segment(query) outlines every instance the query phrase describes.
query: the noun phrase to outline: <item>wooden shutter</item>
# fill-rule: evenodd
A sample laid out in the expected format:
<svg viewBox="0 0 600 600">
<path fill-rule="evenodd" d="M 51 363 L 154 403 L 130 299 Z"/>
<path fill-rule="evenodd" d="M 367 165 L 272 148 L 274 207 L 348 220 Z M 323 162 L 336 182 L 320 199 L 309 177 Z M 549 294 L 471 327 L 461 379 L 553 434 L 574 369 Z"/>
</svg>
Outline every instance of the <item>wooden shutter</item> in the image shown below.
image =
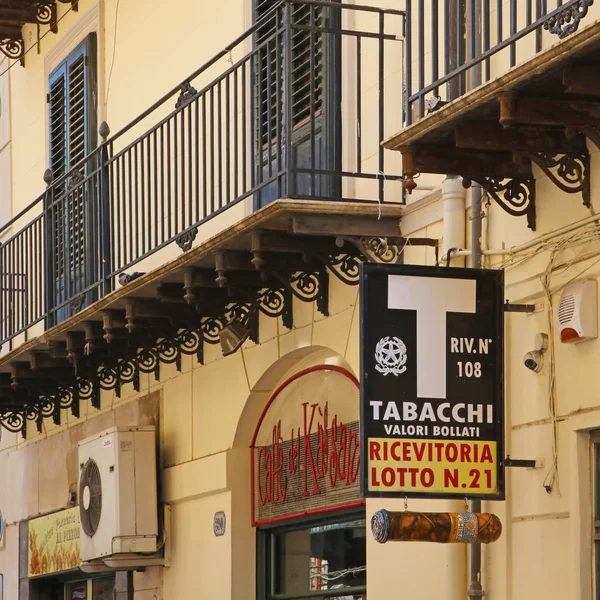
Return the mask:
<svg viewBox="0 0 600 600">
<path fill-rule="evenodd" d="M 96 34 L 90 34 L 50 75 L 48 99 L 49 113 L 50 167 L 56 180 L 68 174 L 64 182 L 54 186 L 54 202 L 48 213 L 48 220 L 54 255 L 54 278 L 56 289 L 56 304 L 60 303 L 86 286 L 86 245 L 88 222 L 90 218 L 91 202 L 95 196 L 94 190 L 86 185 L 78 185 L 88 174 L 93 165 L 85 163 L 73 170 L 96 146 Z"/>
<path fill-rule="evenodd" d="M 55 178 L 61 177 L 66 171 L 67 135 L 67 126 L 66 117 L 67 111 L 66 74 L 66 64 L 63 64 L 53 72 L 49 84 L 49 94 L 48 98 L 49 106 L 50 159 L 50 166 Z"/>
<path fill-rule="evenodd" d="M 311 99 L 310 79 L 314 79 L 313 90 L 314 112 L 315 116 L 321 111 L 323 95 L 323 76 L 322 72 L 323 52 L 322 32 L 315 30 L 312 34 L 305 30 L 293 30 L 292 41 L 292 121 L 295 127 L 306 121 L 311 115 L 310 103 Z M 310 5 L 292 5 L 292 24 L 309 27 L 311 23 Z M 316 28 L 322 27 L 323 12 L 321 7 L 314 7 L 313 22 Z M 311 71 L 311 53 L 313 57 L 313 63 Z"/>
<path fill-rule="evenodd" d="M 303 124 L 310 117 L 311 77 L 314 82 L 314 116 L 321 112 L 323 97 L 323 78 L 322 74 L 323 54 L 322 32 L 315 30 L 311 38 L 310 30 L 292 30 L 292 71 L 291 75 L 292 99 L 291 114 L 293 127 Z M 276 136 L 278 111 L 281 103 L 277 103 L 277 85 L 280 89 L 280 98 L 283 98 L 283 73 L 277 69 L 277 58 L 276 43 L 274 39 L 270 44 L 259 51 L 255 99 L 257 108 L 256 121 L 257 138 L 261 140 L 263 148 L 268 142 L 269 124 L 272 138 Z M 309 27 L 311 23 L 310 5 L 292 5 L 292 24 Z M 257 44 L 259 45 L 272 36 L 276 28 L 276 20 L 274 15 L 257 31 Z M 257 21 L 278 3 L 278 0 L 256 0 L 255 17 Z M 314 7 L 314 27 L 322 27 L 323 13 L 322 7 Z M 280 70 L 285 64 L 284 48 L 280 48 Z M 313 56 L 313 70 L 311 74 L 311 52 Z"/>
<path fill-rule="evenodd" d="M 96 34 L 90 34 L 83 43 L 74 50 L 61 65 L 56 68 L 50 76 L 48 100 L 49 106 L 50 145 L 50 166 L 56 179 L 68 171 L 96 147 Z"/>
<path fill-rule="evenodd" d="M 71 167 L 76 164 L 86 156 L 86 146 L 87 124 L 86 114 L 88 107 L 88 102 L 86 96 L 87 88 L 85 75 L 86 67 L 86 54 L 82 53 L 75 57 L 68 66 L 68 163 Z"/>
<path fill-rule="evenodd" d="M 255 92 L 255 105 L 256 109 L 255 120 L 256 137 L 260 142 L 260 147 L 265 147 L 269 141 L 269 130 L 273 139 L 277 134 L 278 117 L 281 124 L 282 113 L 277 102 L 277 84 L 280 88 L 280 99 L 283 91 L 283 83 L 282 72 L 278 73 L 276 44 L 282 40 L 275 40 L 274 34 L 276 27 L 276 19 L 273 12 L 273 17 L 268 19 L 265 23 L 257 32 L 256 41 L 258 46 L 265 43 L 267 39 L 273 38 L 269 44 L 258 51 L 256 71 Z M 256 4 L 255 17 L 257 21 L 265 16 L 272 7 L 276 4 L 276 0 L 257 0 Z M 283 66 L 283 48 L 280 48 L 280 70 Z"/>
</svg>

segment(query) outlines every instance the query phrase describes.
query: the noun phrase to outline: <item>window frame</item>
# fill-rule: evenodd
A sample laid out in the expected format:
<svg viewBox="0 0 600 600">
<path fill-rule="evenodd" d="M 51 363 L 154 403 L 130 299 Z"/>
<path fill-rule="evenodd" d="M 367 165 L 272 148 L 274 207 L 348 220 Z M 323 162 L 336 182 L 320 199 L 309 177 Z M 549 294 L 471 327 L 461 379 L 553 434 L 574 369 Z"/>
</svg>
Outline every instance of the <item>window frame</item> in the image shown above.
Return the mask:
<svg viewBox="0 0 600 600">
<path fill-rule="evenodd" d="M 49 73 L 47 83 L 48 125 L 47 123 L 49 167 L 56 172 L 53 151 L 54 142 L 52 94 L 53 86 L 62 80 L 63 92 L 63 116 L 62 171 L 58 176 L 63 178 L 61 183 L 54 185 L 49 207 L 45 197 L 46 263 L 48 271 L 46 285 L 46 329 L 71 316 L 70 302 L 83 292 L 86 306 L 94 301 L 97 295 L 95 290 L 85 291 L 97 278 L 96 272 L 97 266 L 93 251 L 96 246 L 97 228 L 95 221 L 97 194 L 90 184 L 77 187 L 77 181 L 84 181 L 97 167 L 94 153 L 98 143 L 97 129 L 99 88 L 98 83 L 98 37 L 96 31 L 90 31 L 75 46 Z M 71 119 L 70 94 L 70 68 L 79 62 L 83 63 L 83 139 L 81 156 L 72 164 L 72 152 L 69 125 Z M 81 211 L 80 219 L 81 227 L 74 227 L 69 215 L 76 215 L 77 211 Z M 73 168 L 79 163 L 82 167 L 73 172 Z M 53 173 L 55 181 L 58 173 Z"/>
<path fill-rule="evenodd" d="M 48 76 L 48 164 L 52 170 L 52 118 L 50 102 L 50 95 L 52 86 L 60 77 L 64 77 L 65 103 L 68 103 L 68 68 L 83 56 L 84 64 L 84 92 L 86 104 L 85 111 L 84 136 L 84 153 L 86 157 L 97 148 L 98 90 L 98 67 L 97 63 L 98 49 L 97 33 L 94 31 L 87 34 L 85 38 L 72 49 L 63 60 L 54 67 Z M 69 118 L 68 105 L 65 109 L 65 138 L 64 142 L 65 174 L 69 172 L 73 167 L 69 160 L 68 135 L 68 126 Z"/>
<path fill-rule="evenodd" d="M 600 430 L 595 430 L 590 433 L 590 463 L 592 471 L 591 474 L 591 502 L 592 508 L 591 521 L 592 569 L 593 579 L 592 584 L 593 592 L 593 596 L 596 600 L 600 600 Z"/>
<path fill-rule="evenodd" d="M 295 121 L 295 114 L 289 114 L 274 101 L 275 108 L 268 109 L 276 98 L 280 98 L 282 106 L 286 103 L 283 96 L 289 84 L 293 101 L 302 96 L 294 81 L 286 81 L 286 65 L 294 60 L 296 49 L 302 47 L 302 42 L 292 45 L 292 55 L 288 57 L 283 47 L 280 55 L 281 89 L 279 93 L 264 94 L 264 89 L 270 80 L 255 76 L 263 63 L 260 54 L 252 68 L 251 82 L 251 108 L 252 120 L 250 126 L 253 162 L 252 168 L 253 184 L 258 186 L 279 172 L 286 171 L 290 176 L 290 181 L 284 181 L 286 175 L 260 189 L 254 196 L 254 205 L 255 210 L 291 192 L 294 197 L 341 198 L 342 142 L 341 94 L 342 86 L 342 57 L 340 36 L 333 34 L 331 30 L 341 30 L 341 4 L 338 0 L 334 0 L 340 7 L 311 5 L 304 6 L 319 12 L 320 25 L 315 23 L 315 33 L 306 32 L 307 37 L 318 38 L 320 62 L 318 87 L 311 85 L 311 92 L 305 91 L 305 103 L 315 102 L 314 119 L 310 118 L 311 108 L 303 107 L 310 112 L 302 119 Z M 252 24 L 279 4 L 279 0 L 252 0 Z M 266 35 L 264 31 L 257 31 L 253 40 L 254 49 L 272 34 Z M 286 156 L 286 121 L 291 122 L 290 156 Z M 290 27 L 285 18 L 291 18 L 295 11 L 292 3 L 287 16 L 282 12 L 281 27 Z M 302 163 L 309 160 L 317 173 L 308 173 Z M 268 133 L 272 128 L 271 123 L 280 132 L 269 139 Z M 270 53 L 262 48 L 269 66 Z M 311 62 L 312 68 L 318 69 L 318 63 Z M 283 43 L 287 47 L 285 32 Z M 267 110 L 262 110 L 266 102 Z"/>
<path fill-rule="evenodd" d="M 352 588 L 345 588 L 316 591 L 307 590 L 306 594 L 285 594 L 277 593 L 275 589 L 277 560 L 275 554 L 274 540 L 276 536 L 294 531 L 331 524 L 347 522 L 364 519 L 367 528 L 366 509 L 364 505 L 357 509 L 343 510 L 319 516 L 310 516 L 293 519 L 276 526 L 258 526 L 256 533 L 256 596 L 257 600 L 303 600 L 311 598 L 318 600 L 331 598 L 332 600 L 349 595 L 355 596 L 362 595 L 366 598 L 367 586 L 359 586 Z M 366 555 L 366 536 L 365 538 L 365 557 Z"/>
</svg>

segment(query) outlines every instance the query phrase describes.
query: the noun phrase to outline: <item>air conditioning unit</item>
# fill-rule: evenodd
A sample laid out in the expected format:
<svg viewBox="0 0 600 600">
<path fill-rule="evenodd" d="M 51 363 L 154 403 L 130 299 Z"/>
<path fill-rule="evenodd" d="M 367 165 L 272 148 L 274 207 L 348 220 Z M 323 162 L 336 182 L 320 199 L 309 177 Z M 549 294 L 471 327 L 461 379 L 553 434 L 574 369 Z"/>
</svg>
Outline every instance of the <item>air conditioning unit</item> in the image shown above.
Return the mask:
<svg viewBox="0 0 600 600">
<path fill-rule="evenodd" d="M 79 442 L 79 452 L 80 478 L 79 482 L 80 532 L 80 556 L 82 563 L 125 554 L 152 553 L 157 551 L 158 521 L 156 470 L 155 432 L 153 427 L 115 427 Z"/>
</svg>

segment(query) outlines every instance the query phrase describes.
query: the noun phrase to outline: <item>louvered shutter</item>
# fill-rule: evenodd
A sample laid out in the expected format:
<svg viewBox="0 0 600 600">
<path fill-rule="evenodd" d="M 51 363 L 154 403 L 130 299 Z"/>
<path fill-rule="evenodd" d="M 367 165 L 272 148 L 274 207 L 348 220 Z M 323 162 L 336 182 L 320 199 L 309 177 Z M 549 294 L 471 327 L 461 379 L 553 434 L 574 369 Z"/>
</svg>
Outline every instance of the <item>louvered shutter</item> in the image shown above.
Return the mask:
<svg viewBox="0 0 600 600">
<path fill-rule="evenodd" d="M 50 143 L 50 164 L 55 180 L 63 175 L 96 147 L 96 50 L 96 34 L 90 34 L 83 43 L 74 50 L 63 63 L 56 68 L 50 76 L 48 100 L 49 104 Z"/>
<path fill-rule="evenodd" d="M 301 125 L 311 116 L 311 77 L 313 81 L 313 90 L 314 113 L 315 117 L 321 112 L 323 96 L 322 82 L 323 43 L 321 31 L 315 30 L 312 35 L 312 40 L 310 31 L 302 30 L 293 30 L 292 41 L 292 121 L 295 126 Z M 311 5 L 296 5 L 292 4 L 292 24 L 310 27 L 311 23 Z M 314 28 L 322 27 L 323 12 L 321 7 L 315 6 L 313 10 Z M 311 69 L 311 53 L 313 57 L 313 64 Z"/>
<path fill-rule="evenodd" d="M 292 123 L 294 127 L 301 125 L 311 116 L 311 73 L 313 81 L 314 116 L 320 114 L 323 101 L 323 43 L 321 31 L 316 30 L 312 33 L 306 30 L 292 29 L 292 71 L 291 75 L 292 101 L 291 111 Z M 255 100 L 257 108 L 255 130 L 263 148 L 269 141 L 269 132 L 272 139 L 276 135 L 281 102 L 277 103 L 277 86 L 283 90 L 283 74 L 277 70 L 277 41 L 273 36 L 277 24 L 273 15 L 257 33 L 257 45 L 264 44 L 269 38 L 273 39 L 259 51 Z M 311 25 L 311 5 L 292 4 L 292 24 L 307 27 Z M 257 21 L 264 16 L 277 4 L 279 0 L 256 0 L 255 17 Z M 316 6 L 313 10 L 314 27 L 322 27 L 323 13 L 322 7 Z M 280 48 L 280 69 L 283 69 L 284 61 L 283 48 Z M 312 74 L 311 71 L 311 52 L 313 57 Z"/>
<path fill-rule="evenodd" d="M 49 117 L 50 139 L 50 166 L 55 178 L 59 178 L 66 172 L 67 152 L 67 127 L 66 116 L 67 112 L 66 71 L 66 64 L 62 64 L 59 68 L 54 71 L 50 79 L 49 86 Z"/>
<path fill-rule="evenodd" d="M 68 147 L 67 136 L 67 110 L 68 102 L 66 86 L 67 82 L 67 67 L 64 63 L 52 73 L 49 84 L 49 115 L 50 167 L 56 180 L 63 177 L 67 170 L 67 151 Z M 46 224 L 52 226 L 52 235 L 54 255 L 54 270 L 55 279 L 62 278 L 65 264 L 65 242 L 64 209 L 62 205 L 62 193 L 59 193 L 60 201 L 49 208 L 49 215 L 50 223 Z"/>
<path fill-rule="evenodd" d="M 54 201 L 48 212 L 48 227 L 52 242 L 54 271 L 52 279 L 55 287 L 54 305 L 58 305 L 72 297 L 91 283 L 91 274 L 85 246 L 92 243 L 90 225 L 93 219 L 94 186 L 79 185 L 93 167 L 89 163 L 79 164 L 96 146 L 96 35 L 92 34 L 80 45 L 51 74 L 48 93 L 50 138 L 50 167 L 56 181 L 67 174 L 63 182 L 54 186 Z M 56 317 L 56 321 L 68 316 L 68 311 L 64 308 Z"/>
<path fill-rule="evenodd" d="M 269 141 L 269 136 L 273 138 L 277 135 L 278 117 L 280 124 L 282 119 L 281 107 L 277 101 L 277 88 L 279 84 L 280 94 L 283 87 L 283 81 L 282 72 L 278 72 L 277 55 L 277 44 L 282 42 L 273 35 L 276 29 L 276 21 L 274 13 L 257 32 L 256 41 L 259 47 L 255 77 L 255 129 L 256 139 L 260 141 L 260 148 L 265 147 Z M 277 3 L 273 0 L 258 0 L 255 9 L 255 17 L 257 21 L 266 15 L 271 8 Z M 282 49 L 280 47 L 280 70 L 283 66 Z"/>
</svg>

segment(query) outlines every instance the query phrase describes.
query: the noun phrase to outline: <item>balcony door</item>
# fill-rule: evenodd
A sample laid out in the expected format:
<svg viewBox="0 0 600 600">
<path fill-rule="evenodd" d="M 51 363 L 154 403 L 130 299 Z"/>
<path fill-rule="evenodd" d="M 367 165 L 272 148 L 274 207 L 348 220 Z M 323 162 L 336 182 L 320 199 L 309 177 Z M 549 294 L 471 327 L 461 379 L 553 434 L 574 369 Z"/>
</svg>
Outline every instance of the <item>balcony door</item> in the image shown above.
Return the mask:
<svg viewBox="0 0 600 600">
<path fill-rule="evenodd" d="M 341 168 L 340 112 L 341 78 L 340 27 L 340 11 L 336 8 L 293 2 L 287 4 L 271 0 L 255 0 L 255 20 L 262 19 L 264 23 L 255 36 L 254 88 L 253 105 L 254 118 L 253 143 L 255 154 L 255 185 L 262 186 L 255 196 L 257 209 L 280 197 L 340 198 L 341 194 L 340 172 Z M 291 129 L 290 146 L 287 145 L 287 129 Z M 290 106 L 285 106 L 288 96 Z M 284 170 L 286 175 L 277 177 Z"/>
<path fill-rule="evenodd" d="M 47 298 L 48 326 L 54 325 L 95 299 L 90 287 L 97 279 L 93 249 L 97 247 L 97 200 L 93 159 L 83 161 L 96 147 L 96 107 L 97 103 L 96 64 L 96 34 L 90 34 L 50 75 L 48 93 L 49 119 L 50 165 L 55 183 L 52 188 L 52 193 L 47 195 L 45 210 L 46 253 L 47 279 Z"/>
</svg>

